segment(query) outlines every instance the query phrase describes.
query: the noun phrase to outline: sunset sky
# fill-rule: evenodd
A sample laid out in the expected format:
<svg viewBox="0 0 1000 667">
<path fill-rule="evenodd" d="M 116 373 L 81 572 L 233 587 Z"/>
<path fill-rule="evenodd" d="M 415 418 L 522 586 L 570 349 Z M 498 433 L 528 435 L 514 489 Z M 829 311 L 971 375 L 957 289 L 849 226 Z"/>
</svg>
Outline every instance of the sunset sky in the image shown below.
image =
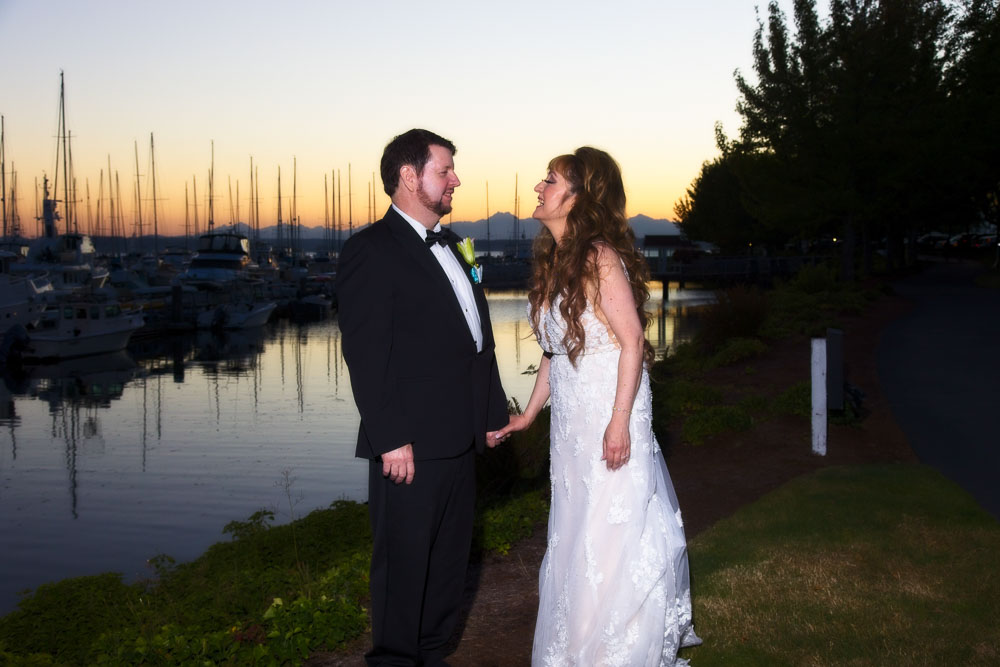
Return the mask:
<svg viewBox="0 0 1000 667">
<path fill-rule="evenodd" d="M 0 0 L 0 41 L 6 62 L 0 69 L 0 112 L 4 117 L 8 190 L 16 169 L 18 208 L 25 231 L 34 236 L 35 182 L 55 172 L 60 69 L 65 72 L 67 128 L 71 133 L 80 227 L 87 227 L 87 185 L 94 222 L 103 169 L 117 172 L 128 230 L 133 226 L 137 144 L 144 222 L 152 219 L 150 132 L 154 135 L 158 219 L 161 233 L 183 233 L 186 186 L 192 223 L 196 181 L 199 224 L 205 227 L 212 142 L 215 150 L 215 223 L 228 224 L 235 213 L 237 186 L 241 220 L 248 216 L 251 157 L 258 170 L 261 226 L 273 225 L 277 218 L 277 176 L 281 167 L 282 217 L 287 222 L 295 160 L 298 215 L 305 226 L 324 224 L 324 177 L 339 169 L 345 224 L 348 217 L 348 169 L 351 165 L 354 224 L 368 222 L 367 198 L 374 172 L 378 216 L 389 203 L 376 173 L 382 148 L 393 136 L 414 126 L 432 129 L 457 143 L 456 170 L 464 185 L 455 194 L 453 221 L 484 219 L 489 181 L 489 212 L 512 211 L 517 174 L 521 217 L 530 217 L 535 205 L 534 187 L 551 157 L 588 143 L 608 150 L 623 166 L 630 214 L 673 219 L 673 206 L 697 174 L 702 163 L 716 156 L 712 126 L 719 120 L 731 136 L 739 129 L 734 69 L 752 76 L 751 55 L 758 0 L 591 0 L 481 3 L 472 0 L 421 2 L 270 1 Z"/>
</svg>

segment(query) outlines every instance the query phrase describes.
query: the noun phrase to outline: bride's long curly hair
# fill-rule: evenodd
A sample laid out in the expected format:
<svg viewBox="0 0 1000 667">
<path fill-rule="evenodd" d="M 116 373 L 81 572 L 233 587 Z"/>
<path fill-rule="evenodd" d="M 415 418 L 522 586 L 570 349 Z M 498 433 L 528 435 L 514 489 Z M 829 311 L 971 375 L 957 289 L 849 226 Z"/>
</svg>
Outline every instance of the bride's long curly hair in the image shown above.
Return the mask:
<svg viewBox="0 0 1000 667">
<path fill-rule="evenodd" d="M 645 259 L 636 247 L 634 233 L 628 224 L 625 212 L 626 199 L 619 165 L 607 152 L 591 147 L 581 147 L 572 154 L 558 156 L 549 162 L 548 170 L 559 173 L 568 183 L 575 200 L 567 216 L 567 225 L 561 241 L 557 244 L 550 231 L 543 226 L 533 244 L 533 277 L 529 295 L 531 326 L 537 331 L 542 310 L 561 296 L 559 310 L 568 327 L 563 341 L 570 361 L 574 363 L 585 347 L 585 332 L 580 319 L 586 307 L 588 291 L 600 300 L 598 272 L 595 243 L 605 243 L 624 261 L 640 321 L 644 331 L 648 321 L 644 308 L 650 294 L 646 285 L 649 273 Z M 647 339 L 644 343 L 643 357 L 647 365 L 653 361 L 654 352 Z"/>
</svg>

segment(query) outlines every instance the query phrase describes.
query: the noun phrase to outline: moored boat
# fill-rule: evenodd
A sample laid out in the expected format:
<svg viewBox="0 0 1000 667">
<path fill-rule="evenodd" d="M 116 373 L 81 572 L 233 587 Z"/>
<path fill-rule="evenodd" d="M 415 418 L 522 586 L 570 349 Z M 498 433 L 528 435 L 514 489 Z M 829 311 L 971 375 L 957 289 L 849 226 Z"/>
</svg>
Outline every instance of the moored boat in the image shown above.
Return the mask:
<svg viewBox="0 0 1000 667">
<path fill-rule="evenodd" d="M 23 357 L 37 359 L 59 359 L 111 352 L 124 349 L 133 333 L 144 325 L 141 311 L 123 311 L 117 302 L 69 301 L 53 305 L 44 311 L 38 324 L 28 332 L 28 342 Z"/>
<path fill-rule="evenodd" d="M 232 303 L 219 305 L 218 307 L 206 310 L 198 314 L 196 326 L 200 329 L 246 329 L 265 325 L 276 307 L 276 302 L 245 302 L 243 303 Z"/>
</svg>

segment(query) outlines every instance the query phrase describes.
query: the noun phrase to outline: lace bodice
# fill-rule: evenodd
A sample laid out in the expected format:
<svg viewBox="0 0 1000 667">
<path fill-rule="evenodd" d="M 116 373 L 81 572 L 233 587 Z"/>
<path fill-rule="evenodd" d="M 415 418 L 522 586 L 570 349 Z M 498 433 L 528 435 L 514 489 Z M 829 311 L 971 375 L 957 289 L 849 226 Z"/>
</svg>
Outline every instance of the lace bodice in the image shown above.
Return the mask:
<svg viewBox="0 0 1000 667">
<path fill-rule="evenodd" d="M 562 297 L 557 297 L 550 308 L 543 310 L 539 318 L 538 330 L 536 334 L 540 345 L 547 353 L 563 355 L 568 353 L 564 340 L 566 333 L 567 327 L 559 309 Z M 608 327 L 598 316 L 592 303 L 588 301 L 587 305 L 581 316 L 581 323 L 584 329 L 585 337 L 583 354 L 592 354 L 617 350 L 618 346 L 613 334 Z"/>
</svg>

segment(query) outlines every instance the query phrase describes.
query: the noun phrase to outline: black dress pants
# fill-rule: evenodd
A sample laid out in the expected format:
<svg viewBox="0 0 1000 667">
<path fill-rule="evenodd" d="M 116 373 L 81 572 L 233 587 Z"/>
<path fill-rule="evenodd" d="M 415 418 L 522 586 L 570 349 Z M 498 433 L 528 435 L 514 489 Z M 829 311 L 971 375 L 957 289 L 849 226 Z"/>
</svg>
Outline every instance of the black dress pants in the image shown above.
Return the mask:
<svg viewBox="0 0 1000 667">
<path fill-rule="evenodd" d="M 367 665 L 428 666 L 443 664 L 444 648 L 455 626 L 463 592 L 472 538 L 475 496 L 475 449 L 471 448 L 456 458 L 416 461 L 414 480 L 410 485 L 394 483 L 382 475 L 382 461 L 371 460 L 369 475 L 369 507 L 373 538 L 373 553 L 370 574 L 372 633 L 373 648 L 366 656 Z"/>
</svg>

